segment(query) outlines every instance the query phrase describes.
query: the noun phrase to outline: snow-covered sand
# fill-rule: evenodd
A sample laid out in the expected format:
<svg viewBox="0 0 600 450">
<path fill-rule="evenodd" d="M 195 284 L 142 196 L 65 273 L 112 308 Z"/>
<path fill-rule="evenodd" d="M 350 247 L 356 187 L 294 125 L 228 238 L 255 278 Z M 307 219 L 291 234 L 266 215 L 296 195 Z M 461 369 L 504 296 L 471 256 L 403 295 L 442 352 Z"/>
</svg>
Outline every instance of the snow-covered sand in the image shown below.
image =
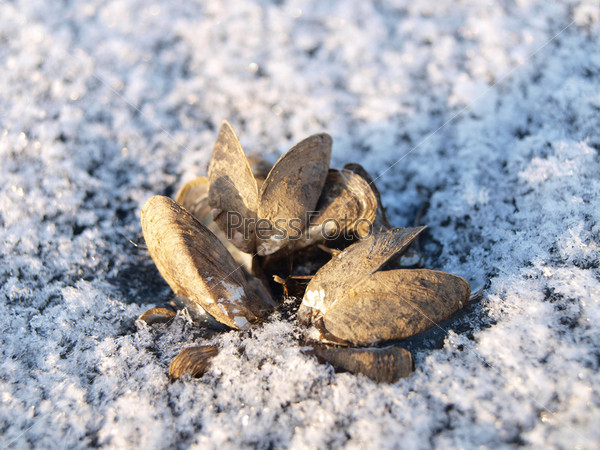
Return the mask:
<svg viewBox="0 0 600 450">
<path fill-rule="evenodd" d="M 154 448 L 217 447 L 369 448 L 488 447 L 519 445 L 593 448 L 600 440 L 600 278 L 598 259 L 600 247 L 600 8 L 597 1 L 349 1 L 66 1 L 0 1 L 0 446 L 45 448 L 90 446 Z M 422 241 L 426 266 L 465 276 L 475 287 L 487 283 L 484 298 L 426 335 L 407 343 L 416 357 L 416 372 L 393 385 L 378 385 L 360 376 L 337 373 L 302 354 L 295 340 L 298 328 L 277 318 L 245 335 L 233 332 L 208 337 L 182 314 L 168 326 L 137 327 L 134 319 L 148 307 L 164 304 L 172 296 L 142 245 L 138 212 L 152 194 L 172 195 L 185 181 L 205 172 L 220 121 L 230 120 L 248 153 L 263 153 L 273 160 L 297 141 L 324 130 L 334 138 L 333 164 L 358 161 L 374 174 L 395 225 L 410 226 L 423 205 L 429 232 Z M 217 343 L 223 349 L 203 379 L 169 383 L 166 370 L 172 357 L 191 343 Z"/>
</svg>

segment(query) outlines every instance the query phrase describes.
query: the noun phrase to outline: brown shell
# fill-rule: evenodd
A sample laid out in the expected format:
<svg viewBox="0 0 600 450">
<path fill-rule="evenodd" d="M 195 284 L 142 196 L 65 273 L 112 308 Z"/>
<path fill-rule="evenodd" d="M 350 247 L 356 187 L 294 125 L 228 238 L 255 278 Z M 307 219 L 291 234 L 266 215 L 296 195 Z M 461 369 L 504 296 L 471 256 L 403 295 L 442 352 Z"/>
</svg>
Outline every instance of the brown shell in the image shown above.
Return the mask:
<svg viewBox="0 0 600 450">
<path fill-rule="evenodd" d="M 251 271 L 252 267 L 252 256 L 246 252 L 242 251 L 229 240 L 226 235 L 213 219 L 208 201 L 209 183 L 208 178 L 200 176 L 194 179 L 183 186 L 176 195 L 176 201 L 184 207 L 189 212 L 201 223 L 209 229 L 221 242 L 233 257 L 237 264 L 243 266 L 247 271 Z"/>
<path fill-rule="evenodd" d="M 310 350 L 309 353 L 315 355 L 321 363 L 330 363 L 336 370 L 345 371 L 355 374 L 361 374 L 377 382 L 392 383 L 397 381 L 401 378 L 409 376 L 414 367 L 414 363 L 411 353 L 406 349 L 395 346 L 383 348 L 369 348 L 319 347 Z"/>
<path fill-rule="evenodd" d="M 407 250 L 419 234 L 423 231 L 425 227 L 418 228 L 392 229 L 382 233 L 374 234 L 353 244 L 333 258 L 329 262 L 319 269 L 308 285 L 301 305 L 298 311 L 298 317 L 300 321 L 306 324 L 317 321 L 337 299 L 343 297 L 348 290 L 349 286 L 355 286 L 374 273 L 392 257 Z"/>
<path fill-rule="evenodd" d="M 176 294 L 191 303 L 199 305 L 220 322 L 234 329 L 243 328 L 258 320 L 268 307 L 255 296 L 249 288 L 243 272 L 215 235 L 211 232 L 175 201 L 167 197 L 156 196 L 149 199 L 142 210 L 141 218 L 143 234 L 151 256 L 161 274 Z"/>
<path fill-rule="evenodd" d="M 335 342 L 361 346 L 401 340 L 424 331 L 448 319 L 469 301 L 470 293 L 470 286 L 463 278 L 443 272 L 423 269 L 397 270 L 376 272 L 362 282 L 350 284 L 342 295 L 326 309 L 316 327 L 326 339 L 333 337 Z"/>
<path fill-rule="evenodd" d="M 241 219 L 248 219 L 248 238 L 234 234 L 241 232 L 236 230 L 231 231 L 235 245 L 241 250 L 248 253 L 253 253 L 255 248 L 254 226 L 259 199 L 257 184 L 248 160 L 234 131 L 228 121 L 223 121 L 213 151 L 208 172 L 209 184 L 209 206 L 214 209 L 214 219 L 224 233 L 228 234 L 228 213 L 237 213 Z"/>
<path fill-rule="evenodd" d="M 175 197 L 175 200 L 181 205 L 205 226 L 212 222 L 211 208 L 208 203 L 209 187 L 209 181 L 207 177 L 201 176 L 186 183 L 178 192 Z"/>
<path fill-rule="evenodd" d="M 377 204 L 378 205 L 373 229 L 376 231 L 381 231 L 393 228 L 387 216 L 381 200 L 381 195 L 371 175 L 358 163 L 349 163 L 344 166 L 344 170 L 350 170 L 364 179 L 371 189 L 376 198 Z"/>
<path fill-rule="evenodd" d="M 374 192 L 362 177 L 349 170 L 330 169 L 322 192 L 316 207 L 317 213 L 311 220 L 303 237 L 297 244 L 297 248 L 346 235 L 350 240 L 355 232 L 360 237 L 366 237 L 370 232 L 376 216 L 378 202 Z"/>
<path fill-rule="evenodd" d="M 149 325 L 160 323 L 166 323 L 170 321 L 176 317 L 176 313 L 170 310 L 165 308 L 156 307 L 147 310 L 137 318 L 145 322 Z"/>
<path fill-rule="evenodd" d="M 271 228 L 261 232 L 257 239 L 257 253 L 264 256 L 275 252 L 288 244 L 290 236 L 295 236 L 304 230 L 306 223 L 306 212 L 314 210 L 326 180 L 330 162 L 332 140 L 330 136 L 324 133 L 311 136 L 294 146 L 279 159 L 269 173 L 260 190 L 260 201 L 258 207 L 258 219 L 266 219 L 265 224 L 271 223 Z"/>
<path fill-rule="evenodd" d="M 193 377 L 201 377 L 206 371 L 210 364 L 210 360 L 218 354 L 218 348 L 211 346 L 197 346 L 184 349 L 174 358 L 169 367 L 169 376 L 172 380 L 176 380 L 187 374 L 191 375 Z"/>
</svg>

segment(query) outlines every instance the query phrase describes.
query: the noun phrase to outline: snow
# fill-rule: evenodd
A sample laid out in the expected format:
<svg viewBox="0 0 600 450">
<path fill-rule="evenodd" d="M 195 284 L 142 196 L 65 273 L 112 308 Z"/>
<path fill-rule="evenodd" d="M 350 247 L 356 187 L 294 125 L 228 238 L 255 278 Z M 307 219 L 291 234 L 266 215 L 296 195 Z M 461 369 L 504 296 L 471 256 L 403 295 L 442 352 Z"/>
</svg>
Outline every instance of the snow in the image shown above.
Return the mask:
<svg viewBox="0 0 600 450">
<path fill-rule="evenodd" d="M 597 0 L 543 1 L 349 1 L 340 2 L 247 0 L 211 2 L 133 0 L 58 2 L 0 0 L 0 383 L 0 446 L 5 447 L 209 448 L 268 447 L 354 448 L 505 447 L 514 445 L 592 448 L 600 441 L 600 277 L 598 261 L 600 250 L 600 9 Z M 416 372 L 393 385 L 378 385 L 363 377 L 335 372 L 304 354 L 298 342 L 301 330 L 278 315 L 263 325 L 241 332 L 211 333 L 193 325 L 184 311 L 169 323 L 147 327 L 135 320 L 147 307 L 162 306 L 172 298 L 143 245 L 138 214 L 150 195 L 173 195 L 184 181 L 205 173 L 218 126 L 225 119 L 231 122 L 248 154 L 263 154 L 272 161 L 307 135 L 325 131 L 333 137 L 333 166 L 359 161 L 375 176 L 392 223 L 410 227 L 421 210 L 429 231 L 420 241 L 425 267 L 452 272 L 485 289 L 483 299 L 462 309 L 456 317 L 405 343 L 415 356 Z M 222 349 L 203 379 L 168 382 L 168 364 L 181 349 L 194 344 L 217 345 Z"/>
</svg>

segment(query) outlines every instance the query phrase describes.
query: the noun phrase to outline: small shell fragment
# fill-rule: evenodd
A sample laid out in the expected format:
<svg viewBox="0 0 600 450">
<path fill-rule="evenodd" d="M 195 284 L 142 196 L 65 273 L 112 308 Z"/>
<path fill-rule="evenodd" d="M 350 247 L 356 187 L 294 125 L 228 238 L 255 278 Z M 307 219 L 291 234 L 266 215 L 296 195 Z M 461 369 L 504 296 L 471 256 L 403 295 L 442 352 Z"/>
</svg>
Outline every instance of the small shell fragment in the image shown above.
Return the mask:
<svg viewBox="0 0 600 450">
<path fill-rule="evenodd" d="M 175 317 L 176 317 L 176 313 L 168 309 L 156 307 L 149 309 L 139 316 L 138 320 L 141 320 L 145 322 L 149 325 L 152 325 L 158 323 L 166 323 L 170 321 Z"/>
<path fill-rule="evenodd" d="M 159 271 L 176 295 L 193 304 L 199 304 L 203 309 L 222 323 L 234 329 L 246 328 L 272 309 L 250 290 L 243 272 L 216 236 L 211 232 L 175 201 L 167 197 L 156 196 L 149 199 L 142 210 L 141 218 L 143 234 L 151 256 Z"/>
<path fill-rule="evenodd" d="M 315 355 L 321 363 L 329 362 L 336 370 L 346 371 L 356 374 L 361 374 L 377 382 L 389 383 L 393 383 L 402 378 L 409 376 L 414 367 L 414 363 L 411 353 L 407 350 L 403 348 L 395 346 L 383 348 L 370 348 L 318 347 L 310 350 L 309 353 Z"/>
<path fill-rule="evenodd" d="M 210 360 L 218 354 L 218 348 L 213 346 L 197 346 L 195 347 L 190 347 L 183 350 L 174 358 L 169 367 L 169 376 L 172 380 L 176 380 L 187 374 L 193 377 L 201 377 L 206 371 L 210 364 Z"/>
</svg>

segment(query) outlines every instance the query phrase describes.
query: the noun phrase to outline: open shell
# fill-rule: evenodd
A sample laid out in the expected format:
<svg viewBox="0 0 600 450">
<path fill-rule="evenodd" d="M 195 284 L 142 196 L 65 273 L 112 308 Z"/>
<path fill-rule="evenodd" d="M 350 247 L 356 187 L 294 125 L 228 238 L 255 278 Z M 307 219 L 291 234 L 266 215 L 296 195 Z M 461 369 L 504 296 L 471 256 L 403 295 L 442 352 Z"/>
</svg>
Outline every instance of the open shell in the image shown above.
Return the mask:
<svg viewBox="0 0 600 450">
<path fill-rule="evenodd" d="M 213 152 L 209 168 L 209 204 L 213 211 L 214 218 L 220 229 L 231 238 L 234 244 L 242 251 L 262 255 L 271 254 L 288 245 L 291 236 L 301 232 L 305 229 L 307 212 L 314 210 L 324 185 L 328 172 L 332 141 L 330 136 L 326 134 L 313 135 L 294 146 L 279 159 L 269 172 L 263 182 L 259 173 L 258 182 L 253 173 L 249 162 L 229 122 L 223 122 Z M 256 226 L 261 227 L 260 236 L 256 236 Z M 264 171 L 264 163 L 262 169 L 257 165 L 258 173 Z M 232 225 L 234 219 L 236 227 Z"/>
<path fill-rule="evenodd" d="M 310 221 L 302 239 L 298 241 L 296 248 L 300 248 L 308 245 L 344 237 L 349 241 L 356 235 L 363 238 L 369 234 L 376 216 L 378 203 L 374 192 L 363 178 L 352 171 L 344 170 L 330 169 L 322 192 L 316 207 L 317 213 Z"/>
<path fill-rule="evenodd" d="M 371 236 L 352 245 L 336 256 L 319 270 L 308 285 L 298 312 L 300 322 L 316 327 L 319 341 L 348 345 L 364 346 L 403 339 L 423 331 L 451 317 L 453 313 L 469 301 L 470 285 L 460 277 L 442 272 L 422 269 L 378 271 L 390 258 L 407 250 L 423 228 L 394 229 Z"/>
<path fill-rule="evenodd" d="M 216 236 L 175 201 L 167 197 L 156 196 L 149 199 L 142 210 L 141 218 L 143 234 L 151 256 L 161 274 L 176 294 L 192 305 L 198 305 L 220 322 L 232 328 L 238 329 L 247 327 L 269 311 L 272 307 L 266 303 L 250 289 L 243 272 Z"/>
<path fill-rule="evenodd" d="M 377 272 L 361 282 L 349 288 L 323 313 L 318 322 L 313 323 L 325 341 L 329 340 L 341 344 L 361 346 L 401 340 L 424 331 L 448 319 L 470 300 L 470 286 L 463 278 L 447 273 L 424 269 L 413 270 L 394 270 Z"/>
<path fill-rule="evenodd" d="M 265 219 L 273 225 L 273 229 L 257 234 L 257 253 L 262 256 L 271 254 L 288 245 L 290 238 L 299 238 L 306 225 L 307 212 L 314 210 L 323 189 L 328 172 L 332 141 L 330 136 L 326 134 L 318 134 L 309 137 L 294 146 L 277 161 L 269 173 L 261 188 L 257 215 L 259 220 Z"/>
<path fill-rule="evenodd" d="M 208 171 L 209 187 L 209 206 L 214 209 L 214 220 L 225 234 L 233 232 L 233 241 L 240 250 L 253 254 L 255 247 L 254 227 L 259 200 L 258 187 L 249 162 L 233 129 L 228 122 L 224 121 L 221 126 L 214 148 Z M 231 214 L 235 214 L 237 219 L 247 219 L 247 235 L 245 236 L 239 231 L 228 230 L 228 222 L 232 222 Z"/>
<path fill-rule="evenodd" d="M 298 317 L 300 321 L 306 324 L 317 321 L 338 299 L 343 297 L 351 286 L 355 286 L 374 273 L 392 257 L 407 250 L 414 240 L 426 227 L 417 228 L 392 229 L 382 233 L 374 234 L 353 244 L 333 258 L 329 262 L 319 269 L 308 285 L 301 305 L 298 311 Z"/>
</svg>

